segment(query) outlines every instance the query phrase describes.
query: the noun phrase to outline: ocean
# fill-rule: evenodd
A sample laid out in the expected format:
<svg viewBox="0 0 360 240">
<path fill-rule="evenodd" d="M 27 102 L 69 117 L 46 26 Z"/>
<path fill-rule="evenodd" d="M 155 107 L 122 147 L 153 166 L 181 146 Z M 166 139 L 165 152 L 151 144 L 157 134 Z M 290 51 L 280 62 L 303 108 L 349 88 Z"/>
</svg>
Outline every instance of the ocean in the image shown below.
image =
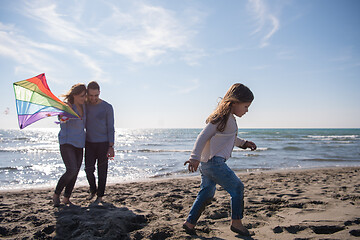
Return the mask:
<svg viewBox="0 0 360 240">
<path fill-rule="evenodd" d="M 257 151 L 243 150 L 235 147 L 232 156 L 227 162 L 232 169 L 238 171 L 258 171 L 284 169 L 311 168 L 342 166 L 360 166 L 360 129 L 239 129 L 239 137 L 256 143 L 258 147 Z M 109 162 L 108 183 L 128 182 L 153 178 L 160 178 L 178 176 L 198 175 L 199 173 L 188 173 L 187 169 L 183 164 L 189 157 L 196 139 L 202 129 L 116 129 L 115 158 Z M 58 140 L 58 128 L 40 129 L 29 129 L 20 130 L 0 130 L 0 190 L 33 188 L 38 187 L 54 187 L 60 177 L 66 170 L 60 155 Z M 76 185 L 87 185 L 83 162 Z"/>
</svg>

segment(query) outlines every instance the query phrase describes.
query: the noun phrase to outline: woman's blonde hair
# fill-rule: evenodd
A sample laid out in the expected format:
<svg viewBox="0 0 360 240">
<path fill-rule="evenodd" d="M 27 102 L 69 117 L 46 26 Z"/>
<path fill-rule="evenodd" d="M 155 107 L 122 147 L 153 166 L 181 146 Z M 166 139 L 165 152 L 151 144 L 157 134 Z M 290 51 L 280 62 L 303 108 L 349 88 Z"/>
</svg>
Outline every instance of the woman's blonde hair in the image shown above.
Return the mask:
<svg viewBox="0 0 360 240">
<path fill-rule="evenodd" d="M 74 95 L 78 95 L 85 91 L 86 93 L 86 86 L 83 84 L 80 83 L 73 85 L 69 91 L 65 94 L 61 95 L 62 98 L 63 96 L 65 102 L 72 104 L 74 103 Z"/>
<path fill-rule="evenodd" d="M 219 103 L 217 107 L 213 113 L 207 118 L 206 123 L 218 124 L 217 129 L 218 131 L 223 132 L 225 128 L 226 124 L 231 112 L 232 104 L 235 103 L 244 103 L 251 102 L 254 100 L 254 96 L 250 89 L 244 85 L 240 83 L 236 83 L 231 86 Z"/>
</svg>

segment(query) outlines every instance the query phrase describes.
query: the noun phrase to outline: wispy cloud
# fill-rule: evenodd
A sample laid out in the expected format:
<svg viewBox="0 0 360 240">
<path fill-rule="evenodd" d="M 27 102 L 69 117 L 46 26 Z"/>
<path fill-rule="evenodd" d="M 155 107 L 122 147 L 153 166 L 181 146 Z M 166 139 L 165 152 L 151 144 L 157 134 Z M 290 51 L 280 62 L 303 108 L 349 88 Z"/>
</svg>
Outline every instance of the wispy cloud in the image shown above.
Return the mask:
<svg viewBox="0 0 360 240">
<path fill-rule="evenodd" d="M 134 62 L 160 62 L 159 57 L 168 55 L 174 53 L 188 53 L 191 48 L 189 48 L 191 37 L 197 33 L 182 23 L 185 22 L 177 17 L 175 12 L 158 6 L 152 6 L 142 3 L 134 5 L 131 9 L 125 12 L 118 7 L 112 7 L 113 15 L 105 21 L 113 23 L 118 29 L 111 38 L 107 38 L 107 42 L 109 49 L 128 58 Z M 193 59 L 187 59 L 191 64 Z"/>
<path fill-rule="evenodd" d="M 251 68 L 254 70 L 261 70 L 268 69 L 272 66 L 270 65 L 258 65 L 260 66 L 255 66 Z"/>
<path fill-rule="evenodd" d="M 349 47 L 342 49 L 338 49 L 339 51 L 338 56 L 333 56 L 335 57 L 330 58 L 330 61 L 337 62 L 348 62 L 353 60 L 354 47 Z"/>
<path fill-rule="evenodd" d="M 263 0 L 249 0 L 248 4 L 248 8 L 250 13 L 254 19 L 255 21 L 256 27 L 254 31 L 251 33 L 254 35 L 259 35 L 261 36 L 260 45 L 261 48 L 268 46 L 271 38 L 279 29 L 280 27 L 280 22 L 279 20 L 274 14 L 270 12 L 267 6 Z"/>
<path fill-rule="evenodd" d="M 285 50 L 278 52 L 277 55 L 279 59 L 287 60 L 294 59 L 295 57 L 295 55 L 293 51 L 291 50 Z"/>
<path fill-rule="evenodd" d="M 30 3 L 26 1 L 16 9 L 21 18 L 26 17 L 28 22 L 20 24 L 9 22 L 0 22 L 0 55 L 17 63 L 13 70 L 19 75 L 31 75 L 44 72 L 54 81 L 59 82 L 65 79 L 71 80 L 71 76 L 82 77 L 80 73 L 84 73 L 83 78 L 101 81 L 109 81 L 113 80 L 105 67 L 104 63 L 115 62 L 121 63 L 123 68 L 134 66 L 134 71 L 139 71 L 142 64 L 149 65 L 181 61 L 191 66 L 198 65 L 207 54 L 204 50 L 193 45 L 192 41 L 197 34 L 197 29 L 207 14 L 190 7 L 181 11 L 174 11 L 162 6 L 152 5 L 146 1 L 134 1 L 130 3 L 121 1 L 111 1 L 101 4 L 102 11 L 93 11 L 88 9 L 97 9 L 94 2 L 77 2 L 71 8 L 61 2 L 40 0 Z M 77 69 L 74 73 L 63 71 L 67 69 L 73 71 L 75 64 Z M 182 90 L 184 93 L 191 90 Z M 196 18 L 192 15 L 196 12 Z"/>
<path fill-rule="evenodd" d="M 39 21 L 43 24 L 39 26 L 40 30 L 44 32 L 54 39 L 61 41 L 70 42 L 85 43 L 89 39 L 91 39 L 89 34 L 85 31 L 78 28 L 75 23 L 71 22 L 72 17 L 57 12 L 57 6 L 55 3 L 49 4 L 46 2 L 39 1 L 41 2 L 26 2 L 26 7 L 23 8 L 25 15 L 35 20 Z M 66 17 L 70 20 L 65 20 Z"/>
<path fill-rule="evenodd" d="M 182 52 L 182 56 L 181 59 L 185 61 L 187 64 L 191 66 L 195 66 L 199 65 L 200 60 L 209 55 L 207 53 L 205 50 L 198 48 L 192 48 L 194 49 L 189 49 L 189 51 L 186 51 Z"/>
<path fill-rule="evenodd" d="M 186 86 L 174 86 L 176 85 L 169 86 L 175 89 L 178 94 L 188 94 L 196 90 L 200 87 L 200 81 L 197 79 L 191 79 L 193 80 L 184 81 L 182 82 L 186 83 Z"/>
<path fill-rule="evenodd" d="M 74 50 L 74 54 L 78 57 L 85 67 L 86 67 L 92 71 L 93 79 L 91 80 L 97 81 L 101 80 L 102 81 L 108 81 L 105 76 L 104 78 L 105 73 L 104 72 L 98 63 L 93 59 L 89 56 L 83 53 L 82 53 L 78 50 Z"/>
<path fill-rule="evenodd" d="M 185 10 L 181 15 L 173 11 L 160 6 L 151 5 L 142 1 L 138 1 L 129 3 L 117 2 L 102 4 L 103 10 L 108 13 L 105 15 L 99 15 L 100 11 L 91 14 L 91 20 L 86 17 L 81 17 L 85 6 L 82 4 L 75 4 L 70 10 L 65 8 L 60 2 L 54 2 L 40 1 L 33 4 L 27 4 L 23 9 L 24 15 L 39 23 L 36 28 L 50 37 L 51 41 L 63 47 L 73 49 L 77 58 L 80 52 L 84 54 L 83 48 L 88 48 L 97 49 L 91 54 L 86 53 L 87 62 L 83 61 L 85 67 L 89 67 L 89 62 L 93 63 L 91 67 L 94 71 L 96 77 L 100 72 L 104 72 L 94 59 L 100 57 L 119 55 L 124 57 L 134 63 L 157 64 L 171 60 L 176 60 L 180 59 L 191 65 L 196 65 L 200 59 L 204 56 L 201 49 L 196 48 L 191 44 L 191 40 L 198 32 L 192 27 L 200 22 L 202 17 L 206 15 L 199 14 L 196 18 L 188 16 L 192 11 Z M 90 5 L 95 3 L 87 3 Z"/>
<path fill-rule="evenodd" d="M 59 7 L 54 4 L 46 5 L 29 5 L 26 9 L 27 16 L 42 22 L 41 30 L 54 39 L 71 42 L 77 44 L 96 45 L 101 48 L 105 49 L 124 56 L 135 62 L 149 62 L 172 51 L 181 51 L 186 48 L 189 44 L 190 39 L 196 32 L 188 28 L 181 19 L 177 18 L 176 14 L 170 10 L 157 6 L 152 6 L 141 2 L 137 2 L 132 4 L 125 9 L 119 6 L 111 5 L 107 10 L 111 12 L 110 16 L 104 19 L 103 16 L 97 16 L 101 26 L 84 28 L 77 27 L 81 24 L 79 19 L 72 18 L 69 12 L 69 16 L 59 13 Z M 82 12 L 78 8 L 73 11 Z M 107 31 L 110 27 L 112 31 Z"/>
<path fill-rule="evenodd" d="M 59 66 L 60 64 L 58 61 L 49 55 L 49 52 L 61 52 L 65 50 L 58 46 L 50 44 L 45 43 L 35 42 L 21 35 L 14 26 L 4 24 L 0 23 L 0 55 L 7 57 L 18 63 L 14 70 L 19 73 L 27 73 L 32 74 L 38 72 L 50 71 L 54 68 L 51 66 Z"/>
</svg>

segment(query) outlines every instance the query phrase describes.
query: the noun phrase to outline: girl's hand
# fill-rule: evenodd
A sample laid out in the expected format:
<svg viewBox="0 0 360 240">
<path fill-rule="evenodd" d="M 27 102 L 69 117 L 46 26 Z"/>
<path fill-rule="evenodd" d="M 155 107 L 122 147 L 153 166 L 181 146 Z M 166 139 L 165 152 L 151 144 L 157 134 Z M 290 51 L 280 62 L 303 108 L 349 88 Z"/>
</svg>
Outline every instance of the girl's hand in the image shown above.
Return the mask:
<svg viewBox="0 0 360 240">
<path fill-rule="evenodd" d="M 187 164 L 189 164 L 188 169 L 190 172 L 196 172 L 198 168 L 200 161 L 192 159 L 190 159 L 184 163 L 184 167 Z"/>
<path fill-rule="evenodd" d="M 257 149 L 257 147 L 255 143 L 250 141 L 246 141 L 246 142 L 243 147 L 244 149 L 248 148 L 252 149 L 250 150 L 253 151 Z"/>
</svg>

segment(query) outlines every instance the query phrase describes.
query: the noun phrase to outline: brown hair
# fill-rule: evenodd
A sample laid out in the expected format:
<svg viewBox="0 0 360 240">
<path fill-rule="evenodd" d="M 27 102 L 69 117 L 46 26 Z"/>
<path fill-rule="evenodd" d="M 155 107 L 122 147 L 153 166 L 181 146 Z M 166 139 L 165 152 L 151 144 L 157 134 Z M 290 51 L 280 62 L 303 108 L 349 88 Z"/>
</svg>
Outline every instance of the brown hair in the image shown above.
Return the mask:
<svg viewBox="0 0 360 240">
<path fill-rule="evenodd" d="M 99 90 L 100 92 L 100 87 L 98 83 L 95 81 L 91 81 L 87 86 L 87 90 L 92 89 Z"/>
<path fill-rule="evenodd" d="M 74 103 L 74 95 L 78 95 L 85 91 L 86 93 L 86 86 L 83 84 L 78 83 L 78 84 L 73 85 L 69 91 L 65 94 L 60 96 L 63 97 L 64 97 L 64 102 L 66 102 L 72 104 Z"/>
<path fill-rule="evenodd" d="M 206 123 L 210 123 L 215 124 L 219 123 L 217 127 L 217 131 L 223 132 L 225 128 L 228 119 L 231 112 L 231 108 L 233 103 L 242 103 L 251 102 L 254 100 L 254 96 L 250 89 L 244 85 L 240 83 L 237 83 L 232 85 L 221 100 L 217 107 L 211 115 L 206 119 Z"/>
</svg>

